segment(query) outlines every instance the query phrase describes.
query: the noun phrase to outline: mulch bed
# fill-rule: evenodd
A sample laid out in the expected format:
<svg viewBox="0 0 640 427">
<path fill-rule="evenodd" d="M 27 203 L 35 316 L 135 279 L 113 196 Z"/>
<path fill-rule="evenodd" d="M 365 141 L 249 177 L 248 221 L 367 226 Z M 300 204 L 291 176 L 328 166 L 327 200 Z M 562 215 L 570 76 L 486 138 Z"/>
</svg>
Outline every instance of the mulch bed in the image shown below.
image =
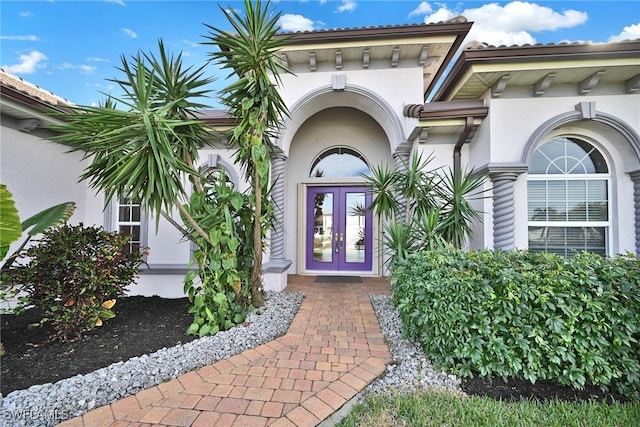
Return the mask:
<svg viewBox="0 0 640 427">
<path fill-rule="evenodd" d="M 49 342 L 48 337 L 50 326 L 37 327 L 29 326 L 40 321 L 38 310 L 30 310 L 18 316 L 10 315 L 0 315 L 0 337 L 5 352 L 0 361 L 0 392 L 5 396 L 12 391 L 24 389 L 36 384 L 52 383 L 79 374 L 85 374 L 119 361 L 123 361 L 192 340 L 197 337 L 184 335 L 192 320 L 192 315 L 187 313 L 188 299 L 169 299 L 133 296 L 119 299 L 115 306 L 116 318 L 106 321 L 104 325 L 85 335 L 81 340 L 69 343 Z M 569 401 L 577 401 L 594 399 L 600 401 L 627 401 L 624 396 L 603 392 L 598 387 L 587 387 L 582 391 L 547 382 L 531 383 L 517 379 L 485 381 L 474 378 L 463 380 L 462 388 L 466 393 L 510 401 L 526 398 L 534 398 L 542 400 L 559 399 Z"/>
</svg>

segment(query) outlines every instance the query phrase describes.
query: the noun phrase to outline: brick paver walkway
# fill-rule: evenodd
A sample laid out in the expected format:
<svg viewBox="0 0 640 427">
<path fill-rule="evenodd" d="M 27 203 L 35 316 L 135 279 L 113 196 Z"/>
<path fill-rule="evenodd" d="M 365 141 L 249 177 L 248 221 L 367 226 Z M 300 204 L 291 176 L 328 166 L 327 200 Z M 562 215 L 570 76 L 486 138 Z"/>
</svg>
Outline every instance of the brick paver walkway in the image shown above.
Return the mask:
<svg viewBox="0 0 640 427">
<path fill-rule="evenodd" d="M 390 293 L 388 282 L 380 278 L 363 278 L 363 284 L 314 283 L 314 277 L 289 276 L 287 291 L 305 291 L 306 296 L 287 333 L 274 341 L 183 375 L 61 424 L 66 427 L 135 426 L 154 425 L 177 426 L 315 426 L 326 420 L 361 391 L 368 384 L 383 373 L 391 357 L 369 299 L 369 295 Z"/>
</svg>

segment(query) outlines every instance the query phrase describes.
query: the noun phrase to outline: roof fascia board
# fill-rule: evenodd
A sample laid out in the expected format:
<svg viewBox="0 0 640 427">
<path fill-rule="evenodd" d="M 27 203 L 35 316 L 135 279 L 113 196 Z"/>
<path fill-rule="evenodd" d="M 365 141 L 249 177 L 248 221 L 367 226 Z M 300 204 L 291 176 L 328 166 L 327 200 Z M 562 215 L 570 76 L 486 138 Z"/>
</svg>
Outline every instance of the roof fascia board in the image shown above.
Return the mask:
<svg viewBox="0 0 640 427">
<path fill-rule="evenodd" d="M 333 49 L 341 49 L 359 47 L 364 48 L 374 46 L 387 46 L 410 45 L 416 45 L 428 43 L 452 43 L 455 39 L 455 35 L 442 35 L 437 37 L 408 38 L 379 40 L 371 40 L 369 44 L 361 42 L 347 41 L 325 41 L 324 43 L 320 43 L 304 45 L 289 45 L 280 49 L 280 52 L 284 53 L 293 51 L 308 50 Z"/>
<path fill-rule="evenodd" d="M 32 118 L 37 119 L 48 125 L 60 125 L 64 123 L 61 119 L 53 117 L 54 116 L 43 111 L 44 107 L 53 111 L 63 112 L 47 104 L 43 104 L 40 108 L 31 104 L 22 102 L 3 96 L 0 102 L 2 113 L 10 115 L 8 112 L 9 109 L 14 109 Z"/>
</svg>

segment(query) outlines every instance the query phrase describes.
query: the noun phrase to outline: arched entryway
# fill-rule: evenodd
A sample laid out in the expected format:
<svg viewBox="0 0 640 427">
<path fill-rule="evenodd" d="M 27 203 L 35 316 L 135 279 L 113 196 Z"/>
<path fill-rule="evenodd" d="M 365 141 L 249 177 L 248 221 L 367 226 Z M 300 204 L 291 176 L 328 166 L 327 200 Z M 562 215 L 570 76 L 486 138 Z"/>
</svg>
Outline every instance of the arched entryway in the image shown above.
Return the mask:
<svg viewBox="0 0 640 427">
<path fill-rule="evenodd" d="M 293 221 L 286 221 L 287 244 L 290 252 L 297 254 L 293 267 L 297 273 L 322 274 L 349 274 L 372 275 L 378 274 L 380 266 L 378 240 L 379 228 L 368 208 L 372 196 L 361 174 L 368 174 L 370 166 L 391 162 L 391 154 L 388 139 L 383 129 L 369 114 L 351 107 L 332 107 L 314 114 L 301 125 L 291 142 L 287 163 L 288 205 L 286 213 Z"/>
<path fill-rule="evenodd" d="M 270 234 L 269 259 L 264 265 L 265 279 L 270 287 L 281 289 L 286 282 L 286 274 L 316 274 L 320 272 L 306 268 L 305 251 L 307 232 L 305 227 L 307 194 L 309 188 L 323 186 L 353 187 L 365 184 L 363 179 L 351 177 L 328 178 L 322 177 L 309 177 L 313 162 L 325 150 L 338 146 L 352 149 L 360 153 L 369 165 L 387 164 L 393 167 L 392 155 L 405 145 L 405 130 L 400 117 L 387 101 L 369 89 L 354 85 L 347 84 L 343 90 L 336 90 L 331 86 L 318 87 L 299 97 L 289 108 L 290 114 L 284 121 L 276 138 L 276 149 L 272 156 L 272 194 L 275 205 L 275 225 Z M 372 241 L 371 268 L 361 271 L 360 275 L 380 275 L 382 271 L 382 253 L 380 243 L 379 227 L 372 221 Z M 329 274 L 328 270 L 322 273 Z"/>
</svg>

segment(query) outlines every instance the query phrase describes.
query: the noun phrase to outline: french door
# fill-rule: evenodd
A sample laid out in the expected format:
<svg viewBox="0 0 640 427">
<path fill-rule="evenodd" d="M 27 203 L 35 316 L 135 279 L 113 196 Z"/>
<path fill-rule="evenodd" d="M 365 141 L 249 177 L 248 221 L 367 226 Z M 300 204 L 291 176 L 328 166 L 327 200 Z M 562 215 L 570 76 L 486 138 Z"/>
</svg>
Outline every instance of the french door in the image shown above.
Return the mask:
<svg viewBox="0 0 640 427">
<path fill-rule="evenodd" d="M 307 195 L 306 246 L 306 269 L 311 270 L 316 270 L 360 272 L 368 272 L 372 271 L 373 238 L 372 213 L 368 209 L 372 197 L 368 187 L 358 186 L 323 186 L 319 187 L 308 187 Z"/>
</svg>

